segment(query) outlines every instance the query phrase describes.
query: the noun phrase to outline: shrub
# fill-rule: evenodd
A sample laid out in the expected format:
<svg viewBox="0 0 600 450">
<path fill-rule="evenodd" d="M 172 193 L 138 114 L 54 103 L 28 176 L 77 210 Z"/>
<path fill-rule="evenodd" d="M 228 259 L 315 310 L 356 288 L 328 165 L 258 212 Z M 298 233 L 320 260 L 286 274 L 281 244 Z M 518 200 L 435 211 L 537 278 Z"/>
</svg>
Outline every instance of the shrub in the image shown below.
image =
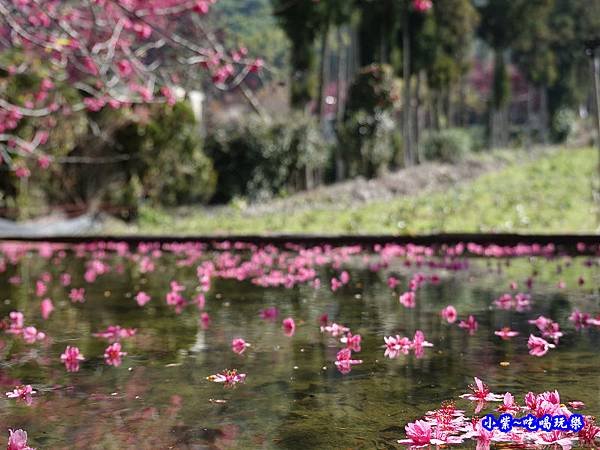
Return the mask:
<svg viewBox="0 0 600 450">
<path fill-rule="evenodd" d="M 577 119 L 577 114 L 571 109 L 563 108 L 557 111 L 552 120 L 552 137 L 555 142 L 562 143 L 568 140 L 574 133 L 576 129 Z"/>
<path fill-rule="evenodd" d="M 392 68 L 387 65 L 378 65 L 374 64 L 361 70 L 349 88 L 348 96 L 349 100 L 346 110 L 344 121 L 338 132 L 339 138 L 347 167 L 346 176 L 351 177 L 362 175 L 368 177 L 373 177 L 388 169 L 397 157 L 399 151 L 398 140 L 394 137 L 397 127 L 393 119 L 399 96 L 398 84 L 394 77 Z"/>
<path fill-rule="evenodd" d="M 306 188 L 314 171 L 326 164 L 330 150 L 327 144 L 323 141 L 316 119 L 300 114 L 294 114 L 287 118 L 268 124 L 256 117 L 216 130 L 207 136 L 204 147 L 211 158 L 219 175 L 214 201 L 219 202 L 228 202 L 234 198 L 247 197 L 251 200 L 259 200 L 286 192 L 291 192 Z"/>
<path fill-rule="evenodd" d="M 430 132 L 425 136 L 421 144 L 422 154 L 425 159 L 429 161 L 439 161 L 451 163 L 460 161 L 465 155 L 471 151 L 473 146 L 471 137 L 464 129 L 454 128 Z"/>
<path fill-rule="evenodd" d="M 103 209 L 118 214 L 124 219 L 134 218 L 141 203 L 145 202 L 155 206 L 170 206 L 209 201 L 215 190 L 216 174 L 209 158 L 203 153 L 202 144 L 193 113 L 187 103 L 181 102 L 171 107 L 161 105 L 141 108 L 134 114 L 106 109 L 96 113 L 89 113 L 88 121 L 94 121 L 102 134 L 98 135 L 86 126 L 80 131 L 70 148 L 62 154 L 67 157 L 88 158 L 92 161 L 96 158 L 106 159 L 107 163 L 65 164 L 55 164 L 47 171 L 37 171 L 33 180 L 43 191 L 46 201 L 51 205 L 75 204 L 83 206 L 98 205 Z"/>
<path fill-rule="evenodd" d="M 141 164 L 135 168 L 135 173 L 139 177 L 145 198 L 157 205 L 173 206 L 198 202 L 205 203 L 211 199 L 215 191 L 217 176 L 212 163 L 203 151 L 202 144 L 191 107 L 186 103 L 181 102 L 170 108 L 163 105 L 146 125 L 138 124 L 139 133 L 142 138 L 140 153 Z"/>
</svg>

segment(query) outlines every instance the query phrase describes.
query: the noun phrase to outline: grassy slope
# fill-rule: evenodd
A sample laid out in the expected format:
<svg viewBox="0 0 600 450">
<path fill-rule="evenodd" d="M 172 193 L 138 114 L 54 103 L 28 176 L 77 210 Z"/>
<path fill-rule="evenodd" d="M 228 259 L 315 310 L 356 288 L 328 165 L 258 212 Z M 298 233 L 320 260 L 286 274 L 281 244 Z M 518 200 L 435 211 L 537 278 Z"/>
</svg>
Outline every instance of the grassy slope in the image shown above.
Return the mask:
<svg viewBox="0 0 600 450">
<path fill-rule="evenodd" d="M 592 149 L 564 149 L 546 155 L 535 161 L 515 162 L 502 170 L 482 176 L 472 181 L 443 192 L 424 193 L 410 198 L 402 197 L 389 201 L 378 201 L 353 207 L 318 209 L 284 213 L 279 212 L 252 216 L 232 207 L 210 213 L 199 211 L 183 218 L 177 218 L 155 211 L 143 211 L 136 231 L 147 233 L 242 234 L 257 233 L 317 233 L 321 234 L 352 233 L 364 234 L 375 233 L 408 234 L 442 232 L 557 232 L 597 232 L 596 210 L 592 198 L 592 181 L 597 165 L 596 152 Z"/>
</svg>

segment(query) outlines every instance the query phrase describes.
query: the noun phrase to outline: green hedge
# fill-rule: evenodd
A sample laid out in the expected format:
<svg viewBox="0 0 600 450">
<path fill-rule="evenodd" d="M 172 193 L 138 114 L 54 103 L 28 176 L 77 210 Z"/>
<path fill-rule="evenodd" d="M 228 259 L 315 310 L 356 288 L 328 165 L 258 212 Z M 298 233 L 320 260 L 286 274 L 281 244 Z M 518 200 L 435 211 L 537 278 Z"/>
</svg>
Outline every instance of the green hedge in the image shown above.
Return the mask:
<svg viewBox="0 0 600 450">
<path fill-rule="evenodd" d="M 460 161 L 467 154 L 473 150 L 473 142 L 471 136 L 466 130 L 458 128 L 451 128 L 427 133 L 421 143 L 422 156 L 429 161 L 438 161 L 452 163 Z"/>
<path fill-rule="evenodd" d="M 223 127 L 209 133 L 205 140 L 204 147 L 207 154 L 213 161 L 215 169 L 218 173 L 218 180 L 214 202 L 227 202 L 237 197 L 246 197 L 254 201 L 303 189 L 311 184 L 310 180 L 320 181 L 320 177 L 314 174 L 324 167 L 329 159 L 330 146 L 323 140 L 316 119 L 299 114 L 294 114 L 288 117 L 269 124 L 256 117 L 250 118 L 242 122 Z"/>
</svg>

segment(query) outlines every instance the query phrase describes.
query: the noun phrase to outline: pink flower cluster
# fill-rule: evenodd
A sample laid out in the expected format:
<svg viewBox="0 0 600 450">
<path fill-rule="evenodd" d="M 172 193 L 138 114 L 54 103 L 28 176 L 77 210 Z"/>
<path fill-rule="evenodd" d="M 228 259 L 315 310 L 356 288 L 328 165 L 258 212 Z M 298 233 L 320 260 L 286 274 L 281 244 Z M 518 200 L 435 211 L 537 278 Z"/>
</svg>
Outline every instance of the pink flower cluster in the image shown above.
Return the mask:
<svg viewBox="0 0 600 450">
<path fill-rule="evenodd" d="M 362 338 L 360 334 L 352 334 L 349 328 L 338 324 L 337 323 L 327 324 L 328 319 L 326 313 L 321 317 L 320 322 L 324 324 L 320 328 L 321 332 L 325 332 L 336 338 L 340 337 L 340 342 L 346 346 L 337 352 L 336 359 L 334 363 L 340 373 L 347 374 L 351 372 L 353 365 L 363 364 L 363 361 L 358 359 L 353 359 L 352 352 L 361 352 L 361 344 Z"/>
<path fill-rule="evenodd" d="M 421 330 L 417 330 L 412 340 L 406 337 L 401 337 L 398 335 L 394 336 L 384 337 L 385 346 L 383 346 L 385 349 L 384 356 L 394 360 L 401 355 L 408 355 L 411 350 L 412 350 L 417 358 L 420 358 L 424 356 L 424 348 L 429 347 L 433 347 L 433 344 L 425 340 L 424 334 Z"/>
<path fill-rule="evenodd" d="M 583 328 L 587 328 L 591 326 L 595 326 L 600 327 L 600 315 L 599 313 L 595 319 L 588 313 L 578 311 L 580 310 L 576 310 L 570 315 L 569 320 L 575 324 L 576 329 L 579 330 Z"/>
<path fill-rule="evenodd" d="M 14 390 L 10 392 L 6 392 L 7 397 L 21 400 L 27 404 L 27 405 L 31 405 L 33 401 L 32 395 L 36 393 L 33 389 L 31 385 L 21 385 L 14 388 Z"/>
<path fill-rule="evenodd" d="M 19 429 L 14 432 L 11 428 L 9 431 L 9 438 L 7 446 L 7 450 L 36 450 L 28 446 L 27 443 L 28 438 L 27 433 L 23 430 Z"/>
<path fill-rule="evenodd" d="M 207 380 L 212 382 L 219 383 L 224 383 L 225 387 L 232 387 L 239 383 L 245 382 L 246 374 L 238 373 L 237 369 L 226 369 L 220 373 L 207 377 Z"/>
<path fill-rule="evenodd" d="M 14 311 L 9 314 L 8 328 L 6 329 L 6 333 L 19 336 L 28 344 L 33 344 L 39 341 L 46 339 L 46 334 L 37 330 L 37 328 L 33 326 L 25 326 L 23 313 L 18 311 Z"/>
<path fill-rule="evenodd" d="M 528 310 L 531 306 L 531 298 L 529 294 L 517 293 L 513 298 L 513 295 L 506 293 L 501 296 L 497 299 L 494 302 L 497 308 L 505 310 L 509 310 L 513 309 L 518 312 L 522 312 Z"/>
<path fill-rule="evenodd" d="M 514 448 L 543 448 L 556 445 L 569 450 L 576 442 L 590 446 L 596 446 L 600 437 L 600 427 L 595 424 L 595 419 L 589 416 L 585 417 L 585 427 L 578 433 L 570 431 L 530 431 L 523 428 L 513 428 L 511 432 L 505 434 L 496 428 L 491 431 L 484 428 L 479 417 L 467 417 L 464 410 L 457 409 L 454 401 L 442 403 L 440 408 L 426 413 L 424 417 L 405 426 L 407 438 L 397 442 L 415 448 L 436 445 L 448 446 L 460 444 L 465 445 L 465 441 L 475 441 L 478 450 L 489 449 L 492 444 Z M 478 403 L 474 414 L 478 414 L 488 401 L 503 401 L 496 411 L 504 413 L 508 412 L 514 416 L 523 416 L 531 414 L 538 418 L 546 415 L 563 415 L 568 418 L 573 414 L 561 401 L 558 391 L 535 394 L 531 392 L 524 396 L 524 405 L 517 404 L 512 393 L 507 392 L 502 396 L 491 393 L 487 385 L 475 377 L 475 384 L 470 387 L 471 393 L 459 396 Z M 582 408 L 583 402 L 568 402 Z"/>
</svg>

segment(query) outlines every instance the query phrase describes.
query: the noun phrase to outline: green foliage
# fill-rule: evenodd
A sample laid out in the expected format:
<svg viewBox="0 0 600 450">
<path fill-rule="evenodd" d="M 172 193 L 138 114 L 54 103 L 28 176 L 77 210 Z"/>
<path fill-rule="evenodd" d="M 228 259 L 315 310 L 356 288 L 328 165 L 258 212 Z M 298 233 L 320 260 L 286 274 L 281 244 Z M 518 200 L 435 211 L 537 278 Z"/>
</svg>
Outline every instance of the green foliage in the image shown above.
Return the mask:
<svg viewBox="0 0 600 450">
<path fill-rule="evenodd" d="M 214 201 L 227 202 L 237 197 L 248 197 L 252 200 L 263 199 L 289 191 L 295 191 L 306 187 L 305 180 L 310 171 L 324 166 L 329 157 L 329 147 L 322 139 L 318 125 L 314 119 L 298 113 L 289 118 L 280 120 L 272 124 L 267 124 L 255 117 L 241 123 L 236 123 L 210 133 L 206 138 L 205 147 L 207 154 L 212 158 L 219 177 Z"/>
<path fill-rule="evenodd" d="M 401 3 L 396 0 L 366 0 L 355 2 L 355 9 L 357 13 L 357 26 L 360 64 L 361 68 L 375 63 L 380 64 L 390 63 L 392 59 L 392 55 L 397 48 L 396 41 L 399 27 L 398 23 L 401 16 Z"/>
<path fill-rule="evenodd" d="M 472 151 L 473 145 L 471 136 L 466 130 L 458 128 L 446 129 L 439 131 L 433 131 L 427 134 L 421 143 L 422 149 L 422 153 L 425 159 L 429 161 L 439 161 L 451 163 L 460 162 L 466 155 Z"/>
<path fill-rule="evenodd" d="M 241 47 L 247 48 L 249 55 L 264 59 L 268 66 L 281 70 L 286 68 L 289 55 L 289 44 L 282 29 L 278 26 L 277 21 L 273 15 L 273 10 L 270 0 L 220 0 L 211 7 L 211 22 L 213 27 L 223 31 L 223 47 L 233 49 Z M 272 72 L 267 71 L 263 74 L 267 79 L 272 76 Z"/>
<path fill-rule="evenodd" d="M 399 100 L 399 86 L 393 75 L 391 66 L 374 64 L 361 70 L 349 88 L 349 100 L 347 105 L 345 119 L 338 133 L 348 167 L 348 176 L 362 175 L 368 177 L 373 177 L 387 169 L 396 158 L 398 152 L 397 141 L 394 137 L 396 126 L 393 119 L 393 114 Z"/>
<path fill-rule="evenodd" d="M 556 142 L 561 143 L 567 141 L 575 131 L 577 122 L 577 115 L 572 109 L 564 108 L 558 111 L 553 117 L 551 130 L 553 139 Z"/>
<path fill-rule="evenodd" d="M 296 210 L 252 215 L 229 208 L 212 215 L 200 211 L 184 219 L 170 220 L 160 227 L 140 222 L 141 232 L 168 232 L 252 234 L 263 233 L 375 233 L 408 234 L 446 232 L 465 232 L 594 233 L 598 231 L 595 212 L 596 208 L 591 194 L 589 181 L 596 169 L 597 150 L 589 149 L 565 149 L 532 160 L 526 153 L 505 153 L 505 168 L 452 188 L 424 193 L 419 195 L 363 204 L 337 202 L 327 208 L 315 208 L 310 206 Z"/>
<path fill-rule="evenodd" d="M 465 132 L 470 136 L 471 144 L 471 148 L 472 152 L 480 152 L 487 149 L 488 140 L 486 127 L 482 125 L 474 125 L 464 129 Z"/>
<path fill-rule="evenodd" d="M 315 75 L 316 58 L 313 46 L 320 26 L 319 3 L 311 0 L 302 0 L 291 2 L 284 0 L 272 0 L 274 13 L 291 44 L 290 58 L 291 80 L 291 102 L 293 106 L 301 108 L 309 102 L 315 95 L 316 81 Z"/>
<path fill-rule="evenodd" d="M 495 109 L 500 109 L 508 103 L 511 93 L 511 85 L 509 76 L 506 65 L 504 53 L 498 49 L 495 53 L 494 75 L 493 79 L 492 100 L 492 104 Z"/>
<path fill-rule="evenodd" d="M 582 42 L 589 39 L 597 38 L 600 28 L 600 0 L 555 0 L 555 6 L 549 20 L 552 36 L 551 47 L 556 63 L 557 77 L 548 91 L 550 113 L 553 118 L 562 108 L 570 108 L 574 109 L 587 98 L 591 82 L 589 60 L 583 51 Z"/>
<path fill-rule="evenodd" d="M 151 114 L 149 122 L 131 122 L 115 132 L 114 139 L 132 156 L 131 163 L 127 165 L 126 171 L 127 185 L 140 185 L 134 192 L 139 192 L 137 199 L 132 195 L 133 200 L 146 199 L 155 204 L 170 206 L 199 202 L 203 203 L 208 201 L 215 191 L 216 175 L 211 162 L 202 151 L 202 145 L 192 110 L 187 103 L 180 102 L 172 107 L 160 106 Z"/>
<path fill-rule="evenodd" d="M 25 185 L 14 176 L 1 178 L 3 183 L 11 182 L 9 188 L 0 187 L 9 196 L 20 211 L 21 217 L 29 215 L 28 209 L 43 215 L 43 206 L 76 207 L 78 213 L 83 208 L 101 205 L 127 219 L 133 218 L 140 203 L 146 201 L 154 205 L 171 206 L 208 201 L 214 192 L 216 183 L 216 175 L 211 162 L 202 151 L 202 143 L 191 108 L 185 103 L 178 103 L 173 108 L 163 105 L 138 109 L 135 114 L 106 108 L 100 112 L 76 115 L 53 129 L 51 133 L 55 150 L 55 157 L 65 157 L 78 160 L 65 162 L 59 160 L 47 170 L 32 170 L 32 176 Z"/>
</svg>

